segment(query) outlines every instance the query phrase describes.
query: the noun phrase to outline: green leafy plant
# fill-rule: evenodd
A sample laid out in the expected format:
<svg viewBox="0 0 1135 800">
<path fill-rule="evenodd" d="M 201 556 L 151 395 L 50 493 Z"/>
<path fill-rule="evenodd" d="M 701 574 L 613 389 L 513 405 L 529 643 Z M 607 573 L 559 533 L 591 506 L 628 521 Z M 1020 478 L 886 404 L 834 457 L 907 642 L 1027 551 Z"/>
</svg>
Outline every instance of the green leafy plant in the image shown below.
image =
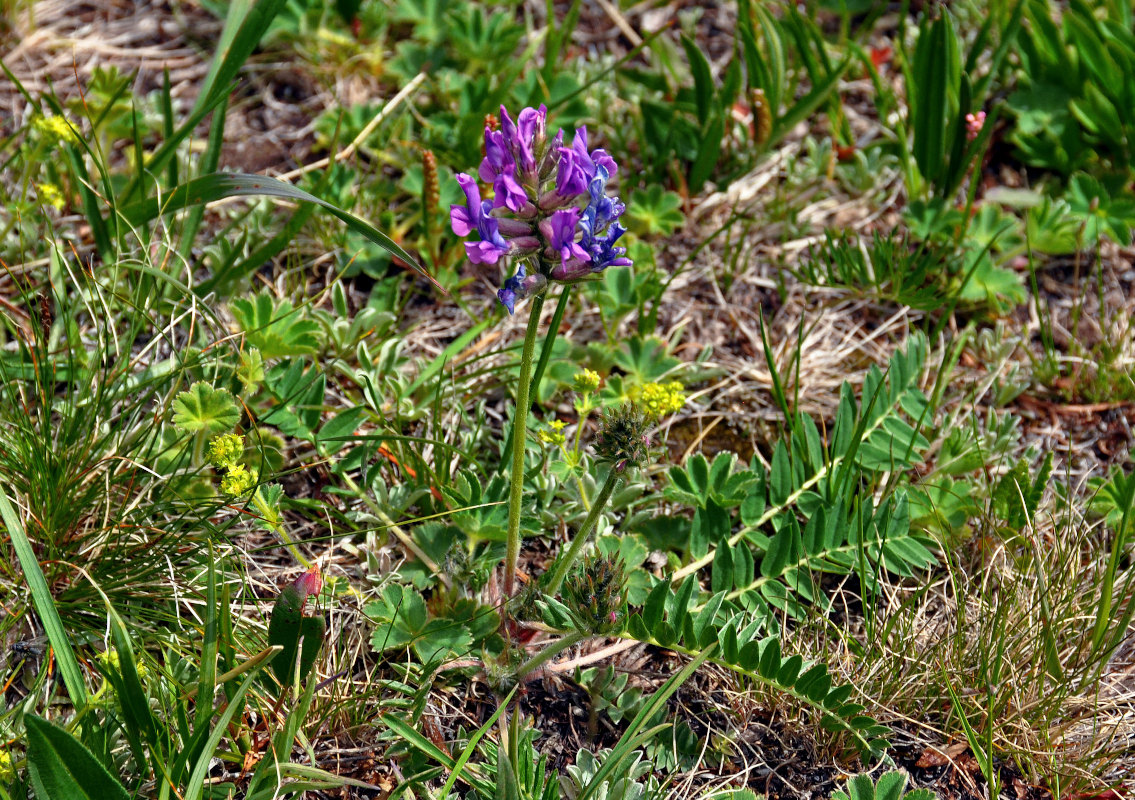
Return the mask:
<svg viewBox="0 0 1135 800">
<path fill-rule="evenodd" d="M 928 14 L 922 18 L 915 49 L 902 60 L 910 112 L 909 129 L 912 139 L 909 156 L 902 147 L 907 167 L 907 186 L 913 197 L 933 196 L 947 201 L 953 198 L 976 159 L 989 144 L 996 120 L 996 107 L 988 117 L 980 108 L 992 82 L 996 77 L 1020 27 L 1022 3 L 1017 3 L 1011 15 L 998 32 L 1000 36 L 987 73 L 979 78 L 976 73 L 981 56 L 988 47 L 999 17 L 990 13 L 962 62 L 962 45 L 949 12 L 945 11 L 932 20 Z M 905 141 L 906 131 L 900 126 L 899 137 Z"/>
<path fill-rule="evenodd" d="M 850 63 L 850 56 L 834 63 L 818 26 L 792 8 L 780 19 L 761 5 L 743 1 L 738 8 L 738 40 L 718 83 L 714 78 L 714 71 L 698 43 L 683 34 L 680 41 L 686 64 L 675 64 L 675 54 L 661 42 L 651 42 L 652 51 L 667 68 L 663 71 L 624 69 L 618 73 L 640 96 L 636 134 L 647 157 L 648 192 L 668 170 L 677 184 L 698 191 L 716 172 L 718 181 L 751 168 L 757 156 L 775 146 L 796 125 L 833 97 L 839 81 Z M 747 126 L 737 126 L 732 111 L 739 99 L 749 108 L 753 121 Z M 807 91 L 797 91 L 806 76 L 811 85 Z M 727 167 L 718 166 L 728 154 Z"/>
<path fill-rule="evenodd" d="M 933 800 L 937 795 L 929 789 L 907 789 L 909 777 L 904 771 L 892 770 L 882 774 L 875 782 L 869 774 L 861 773 L 848 779 L 846 791 L 835 791 L 831 796 L 832 800 Z"/>
<path fill-rule="evenodd" d="M 312 568 L 282 590 L 277 598 L 273 608 L 268 629 L 268 645 L 279 648 L 278 657 L 273 661 L 272 669 L 280 683 L 286 687 L 305 680 L 312 668 L 323 644 L 325 625 L 322 616 L 308 616 L 304 614 L 305 603 L 311 595 L 318 595 L 323 583 L 318 568 Z"/>
<path fill-rule="evenodd" d="M 1135 33 L 1131 28 L 1131 11 L 1122 4 L 1108 2 L 1096 8 L 1084 2 L 1073 2 L 1057 22 L 1049 6 L 1038 0 L 1023 0 L 1024 13 L 1030 24 L 1020 37 L 1018 87 L 1006 101 L 1014 117 L 1014 126 L 1008 135 L 1025 163 L 1067 176 L 1080 169 L 1099 175 L 1130 176 L 1132 165 L 1130 118 L 1124 111 L 1135 100 L 1130 83 L 1123 78 L 1135 68 Z"/>
<path fill-rule="evenodd" d="M 252 298 L 235 298 L 230 306 L 249 344 L 259 350 L 262 358 L 273 359 L 286 356 L 305 355 L 315 353 L 321 340 L 315 335 L 319 328 L 318 323 L 303 318 L 288 300 L 275 301 L 269 293 L 262 292 Z"/>
</svg>

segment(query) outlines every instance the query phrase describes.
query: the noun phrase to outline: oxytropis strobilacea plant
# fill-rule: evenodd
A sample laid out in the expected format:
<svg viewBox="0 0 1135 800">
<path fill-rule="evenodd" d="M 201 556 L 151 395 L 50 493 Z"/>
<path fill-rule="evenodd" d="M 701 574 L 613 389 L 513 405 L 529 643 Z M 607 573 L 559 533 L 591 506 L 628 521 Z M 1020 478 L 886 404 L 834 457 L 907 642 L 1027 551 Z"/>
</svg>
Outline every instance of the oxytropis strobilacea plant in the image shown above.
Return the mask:
<svg viewBox="0 0 1135 800">
<path fill-rule="evenodd" d="M 472 239 L 464 244 L 471 263 L 503 266 L 503 282 L 497 297 L 511 315 L 520 300 L 531 298 L 521 361 L 511 439 L 509 512 L 503 582 L 502 631 L 512 630 L 507 617 L 514 588 L 519 551 L 527 426 L 535 345 L 544 298 L 551 283 L 565 284 L 556 318 L 562 310 L 569 285 L 597 277 L 606 267 L 631 266 L 625 248 L 616 245 L 625 230 L 618 221 L 626 206 L 608 192 L 608 183 L 617 170 L 616 162 L 602 149 L 589 149 L 587 128 L 578 129 L 567 146 L 563 130 L 548 137 L 546 107 L 522 109 L 515 122 L 502 106 L 500 120 L 487 123 L 484 136 L 485 155 L 478 173 L 492 199 L 482 199 L 482 188 L 471 174 L 456 175 L 468 203 L 451 207 L 451 227 L 460 236 Z M 621 473 L 641 456 L 644 445 L 628 457 L 620 450 L 602 455 L 612 465 L 605 489 L 594 503 L 569 552 L 558 562 L 550 592 L 563 586 L 574 630 L 532 657 L 512 651 L 501 687 L 521 679 L 571 644 L 617 627 L 623 602 L 622 571 L 617 565 L 592 561 L 584 565 L 580 573 L 564 582 Z M 500 719 L 512 763 L 517 762 L 518 716 L 503 714 Z M 585 602 L 601 583 L 604 588 L 602 604 Z M 557 324 L 552 325 L 545 347 L 550 347 Z"/>
<path fill-rule="evenodd" d="M 477 175 L 491 188 L 492 199 L 482 199 L 482 190 L 473 176 L 458 173 L 457 179 L 466 196 L 466 206 L 451 206 L 451 227 L 460 236 L 477 236 L 464 245 L 471 263 L 504 266 L 506 277 L 497 297 L 511 315 L 521 299 L 532 298 L 523 349 L 513 425 L 506 563 L 503 584 L 506 597 L 513 594 L 518 556 L 524 456 L 535 341 L 545 293 L 552 282 L 568 285 L 593 278 L 610 266 L 631 266 L 624 247 L 616 246 L 625 229 L 618 221 L 626 206 L 607 192 L 608 183 L 617 170 L 616 162 L 602 149 L 589 150 L 587 128 L 578 129 L 567 147 L 563 130 L 548 138 L 546 107 L 522 109 L 515 122 L 503 106 L 498 126 L 493 120 L 485 127 L 485 155 Z"/>
</svg>

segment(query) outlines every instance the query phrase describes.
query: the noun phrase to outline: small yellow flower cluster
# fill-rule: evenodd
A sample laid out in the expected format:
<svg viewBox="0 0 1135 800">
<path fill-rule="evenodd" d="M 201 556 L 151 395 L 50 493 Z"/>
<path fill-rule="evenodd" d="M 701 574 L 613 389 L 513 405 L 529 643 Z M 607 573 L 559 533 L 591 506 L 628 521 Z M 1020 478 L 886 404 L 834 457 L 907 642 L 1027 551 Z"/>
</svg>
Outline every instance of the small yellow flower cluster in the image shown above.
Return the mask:
<svg viewBox="0 0 1135 800">
<path fill-rule="evenodd" d="M 256 478 L 247 468 L 240 464 L 235 464 L 228 468 L 221 482 L 221 489 L 224 494 L 238 496 L 247 492 L 256 484 Z"/>
<path fill-rule="evenodd" d="M 589 369 L 585 369 L 573 376 L 574 388 L 576 392 L 582 393 L 586 393 L 594 391 L 598 388 L 601 379 L 598 373 Z"/>
<path fill-rule="evenodd" d="M 244 453 L 244 437 L 236 434 L 222 434 L 213 438 L 208 445 L 208 460 L 215 468 L 224 472 L 221 482 L 221 490 L 225 495 L 238 496 L 244 494 L 256 485 L 256 475 L 238 461 Z"/>
<path fill-rule="evenodd" d="M 64 143 L 77 144 L 79 140 L 75 132 L 62 117 L 58 116 L 47 117 L 38 115 L 33 122 L 33 126 L 44 135 L 47 140 L 54 144 Z"/>
<path fill-rule="evenodd" d="M 37 193 L 42 203 L 53 207 L 60 211 L 65 205 L 65 201 L 62 193 L 58 186 L 52 183 L 37 184 Z"/>
<path fill-rule="evenodd" d="M 539 439 L 542 443 L 558 446 L 562 445 L 566 442 L 566 438 L 562 431 L 566 425 L 563 421 L 557 420 L 553 420 L 547 423 L 550 430 L 541 430 L 538 435 Z"/>
<path fill-rule="evenodd" d="M 0 783 L 9 784 L 16 778 L 16 773 L 12 762 L 12 758 L 9 751 L 0 751 Z"/>
<path fill-rule="evenodd" d="M 632 398 L 649 417 L 658 418 L 676 413 L 685 405 L 685 395 L 681 383 L 674 381 L 666 383 L 659 383 L 653 382 L 645 384 L 632 393 Z"/>
<path fill-rule="evenodd" d="M 210 463 L 217 469 L 230 469 L 236 464 L 244 452 L 244 436 L 229 433 L 216 436 L 209 442 L 207 455 Z"/>
<path fill-rule="evenodd" d="M 120 671 L 120 660 L 117 650 L 112 649 L 98 654 L 97 659 L 106 667 L 115 671 Z"/>
</svg>

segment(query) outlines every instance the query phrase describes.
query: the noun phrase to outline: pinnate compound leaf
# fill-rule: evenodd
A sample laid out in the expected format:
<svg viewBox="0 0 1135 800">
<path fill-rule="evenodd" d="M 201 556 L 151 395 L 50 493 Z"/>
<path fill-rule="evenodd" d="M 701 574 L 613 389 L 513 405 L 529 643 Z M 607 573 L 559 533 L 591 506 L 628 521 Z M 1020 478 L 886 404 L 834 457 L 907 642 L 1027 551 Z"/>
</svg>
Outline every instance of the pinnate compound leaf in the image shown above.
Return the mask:
<svg viewBox="0 0 1135 800">
<path fill-rule="evenodd" d="M 65 729 L 35 715 L 29 715 L 24 718 L 27 734 L 27 756 L 29 775 L 37 798 L 66 798 L 70 800 L 129 800 L 130 795 L 125 789 L 81 742 Z"/>
<path fill-rule="evenodd" d="M 189 390 L 178 394 L 173 403 L 173 422 L 188 433 L 202 432 L 209 435 L 231 430 L 240 421 L 241 411 L 231 393 L 224 389 L 216 389 L 204 382 L 197 382 L 191 386 Z"/>
</svg>

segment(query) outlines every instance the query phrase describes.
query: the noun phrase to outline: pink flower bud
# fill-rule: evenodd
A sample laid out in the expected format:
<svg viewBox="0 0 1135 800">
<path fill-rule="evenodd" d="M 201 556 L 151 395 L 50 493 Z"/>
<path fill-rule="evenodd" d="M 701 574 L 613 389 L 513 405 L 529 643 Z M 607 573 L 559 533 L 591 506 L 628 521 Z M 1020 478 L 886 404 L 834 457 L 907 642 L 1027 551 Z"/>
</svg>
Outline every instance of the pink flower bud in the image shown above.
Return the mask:
<svg viewBox="0 0 1135 800">
<path fill-rule="evenodd" d="M 309 570 L 300 576 L 293 584 L 299 592 L 301 596 L 301 600 L 305 600 L 312 595 L 316 595 L 321 591 L 322 585 L 322 577 L 318 566 L 312 566 Z"/>
<path fill-rule="evenodd" d="M 983 127 L 987 114 L 983 111 L 979 111 L 975 113 L 966 114 L 966 135 L 968 141 L 974 141 L 980 133 Z"/>
</svg>

